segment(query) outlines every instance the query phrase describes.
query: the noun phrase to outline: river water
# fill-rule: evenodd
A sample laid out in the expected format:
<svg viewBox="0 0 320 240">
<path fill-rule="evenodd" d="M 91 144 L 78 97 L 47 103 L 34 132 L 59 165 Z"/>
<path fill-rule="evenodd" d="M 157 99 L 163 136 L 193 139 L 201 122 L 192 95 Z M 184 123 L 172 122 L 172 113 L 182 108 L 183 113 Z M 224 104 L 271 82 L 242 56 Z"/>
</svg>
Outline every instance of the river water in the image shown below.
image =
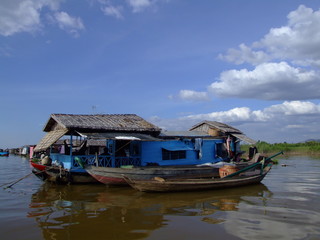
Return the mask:
<svg viewBox="0 0 320 240">
<path fill-rule="evenodd" d="M 10 239 L 46 239 L 51 240 L 60 239 L 109 239 L 125 240 L 135 239 L 250 239 L 320 239 L 320 158 L 305 157 L 278 157 L 279 164 L 274 166 L 261 184 L 233 189 L 183 193 L 142 193 L 127 187 L 107 187 L 103 185 L 57 185 L 43 182 L 31 174 L 8 189 L 4 184 L 15 181 L 28 175 L 31 170 L 27 159 L 16 156 L 0 157 L 0 239 L 5 240 Z"/>
</svg>

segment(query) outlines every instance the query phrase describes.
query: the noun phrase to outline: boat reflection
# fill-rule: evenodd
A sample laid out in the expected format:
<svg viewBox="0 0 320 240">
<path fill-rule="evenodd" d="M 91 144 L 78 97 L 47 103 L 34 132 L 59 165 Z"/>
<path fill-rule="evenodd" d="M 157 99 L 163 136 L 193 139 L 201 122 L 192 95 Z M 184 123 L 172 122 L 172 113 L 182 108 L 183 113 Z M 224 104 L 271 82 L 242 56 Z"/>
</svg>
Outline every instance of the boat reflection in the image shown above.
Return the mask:
<svg viewBox="0 0 320 240">
<path fill-rule="evenodd" d="M 45 182 L 37 192 L 33 194 L 29 207 L 28 217 L 35 219 L 42 231 L 44 239 L 63 239 L 67 237 L 71 239 L 77 238 L 84 239 L 101 236 L 111 239 L 139 239 L 148 237 L 155 230 L 161 228 L 168 224 L 168 218 L 173 215 L 184 216 L 201 216 L 201 221 L 212 224 L 220 223 L 225 221 L 225 219 L 220 219 L 215 214 L 216 212 L 227 211 L 237 211 L 240 203 L 244 201 L 248 204 L 255 204 L 256 200 L 262 202 L 266 195 L 272 194 L 265 185 L 261 184 L 241 188 L 200 192 L 174 193 L 144 193 L 125 187 L 117 187 L 107 188 L 103 185 L 56 185 Z"/>
</svg>

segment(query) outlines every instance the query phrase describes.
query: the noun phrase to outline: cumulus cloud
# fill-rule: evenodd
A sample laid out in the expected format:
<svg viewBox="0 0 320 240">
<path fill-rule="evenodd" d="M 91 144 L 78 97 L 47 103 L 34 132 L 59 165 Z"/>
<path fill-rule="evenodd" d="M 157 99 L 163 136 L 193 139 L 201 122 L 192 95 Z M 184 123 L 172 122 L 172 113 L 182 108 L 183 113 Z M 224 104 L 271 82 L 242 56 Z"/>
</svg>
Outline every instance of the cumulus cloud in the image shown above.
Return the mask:
<svg viewBox="0 0 320 240">
<path fill-rule="evenodd" d="M 250 71 L 246 69 L 225 71 L 221 73 L 219 81 L 213 83 L 209 86 L 209 90 L 216 95 L 222 97 L 257 98 L 255 99 L 274 100 L 298 100 L 315 99 L 320 97 L 320 77 L 319 72 L 312 70 L 304 70 L 300 68 L 291 67 L 287 62 L 281 62 L 279 63 L 264 63 L 257 66 L 254 70 Z"/>
<path fill-rule="evenodd" d="M 226 111 L 215 112 L 204 114 L 191 115 L 180 118 L 182 119 L 207 120 L 211 120 L 231 123 L 234 122 L 263 122 L 268 121 L 272 119 L 278 121 L 283 115 L 295 117 L 314 116 L 320 117 L 320 105 L 307 101 L 286 101 L 281 104 L 275 104 L 261 110 L 252 110 L 247 107 L 234 108 Z"/>
<path fill-rule="evenodd" d="M 79 30 L 83 30 L 84 28 L 84 26 L 81 19 L 78 16 L 78 18 L 70 16 L 68 13 L 64 12 L 56 12 L 54 15 L 54 17 L 56 21 L 61 29 L 66 31 L 74 35 L 74 36 L 78 36 L 79 32 Z"/>
<path fill-rule="evenodd" d="M 292 142 L 297 141 L 301 141 L 303 137 L 310 138 L 319 138 L 318 134 L 320 130 L 320 126 L 318 123 L 320 116 L 320 104 L 316 104 L 308 101 L 286 101 L 281 104 L 272 105 L 263 109 L 253 110 L 247 107 L 240 107 L 231 109 L 224 111 L 205 113 L 207 114 L 196 114 L 184 116 L 177 119 L 162 119 L 158 117 L 154 117 L 149 120 L 163 129 L 168 130 L 188 130 L 194 125 L 204 120 L 217 121 L 229 124 L 243 131 L 249 136 L 253 137 L 254 139 L 272 142 L 277 141 L 287 141 Z"/>
<path fill-rule="evenodd" d="M 239 107 L 224 111 L 214 112 L 203 114 L 189 115 L 181 118 L 181 120 L 190 120 L 197 121 L 210 120 L 215 121 L 232 123 L 233 122 L 262 122 L 270 120 L 273 116 L 272 112 L 268 111 L 268 109 L 260 110 L 251 110 L 250 108 L 246 107 Z"/>
<path fill-rule="evenodd" d="M 155 1 L 147 0 L 127 0 L 128 4 L 132 7 L 134 13 L 135 12 L 139 12 L 145 9 L 146 8 L 151 6 Z"/>
<path fill-rule="evenodd" d="M 206 101 L 210 100 L 210 99 L 207 92 L 200 92 L 189 90 L 181 90 L 178 97 L 181 99 L 185 100 L 194 101 Z"/>
<path fill-rule="evenodd" d="M 105 15 L 114 17 L 118 19 L 122 19 L 124 18 L 122 14 L 123 7 L 121 6 L 116 6 L 108 5 L 101 8 L 101 9 Z"/>
<path fill-rule="evenodd" d="M 229 98 L 227 97 L 269 100 L 301 100 L 318 99 L 320 96 L 320 36 L 319 32 L 320 26 L 320 10 L 316 11 L 301 4 L 296 10 L 289 13 L 287 17 L 288 20 L 286 25 L 278 28 L 271 28 L 264 37 L 248 46 L 244 44 L 240 44 L 238 49 L 229 49 L 225 55 L 220 54 L 218 58 L 237 64 L 251 64 L 254 68 L 233 69 L 222 72 L 215 82 L 208 87 L 209 92 L 218 97 Z"/>
<path fill-rule="evenodd" d="M 276 105 L 273 105 L 269 107 L 264 110 L 267 114 L 273 116 L 276 114 L 281 114 L 295 116 L 299 115 L 303 115 L 320 114 L 320 105 L 317 105 L 311 102 L 291 101 L 285 101 L 284 103 Z"/>
<path fill-rule="evenodd" d="M 34 33 L 43 29 L 45 25 L 43 16 L 44 12 L 44 9 L 48 10 L 47 14 L 53 18 L 61 29 L 65 30 L 73 34 L 73 35 L 77 35 L 79 30 L 84 28 L 83 24 L 80 18 L 71 17 L 68 13 L 64 12 L 58 12 L 60 5 L 63 0 L 2 0 L 0 4 L 0 34 L 4 36 L 10 36 L 22 32 Z"/>
<path fill-rule="evenodd" d="M 272 59 L 284 60 L 305 65 L 313 64 L 314 65 L 319 66 L 320 54 L 320 35 L 318 34 L 320 26 L 320 10 L 316 11 L 301 4 L 296 10 L 289 13 L 287 17 L 288 19 L 287 25 L 277 28 L 271 28 L 269 32 L 260 40 L 253 43 L 250 47 L 240 43 L 239 49 L 229 49 L 226 55 L 219 55 L 222 59 L 239 64 L 246 62 L 255 65 L 260 62 Z"/>
<path fill-rule="evenodd" d="M 166 2 L 169 0 L 124 0 L 120 1 L 112 0 L 95 0 L 101 5 L 101 9 L 103 13 L 107 16 L 116 17 L 114 18 L 120 19 L 124 19 L 125 17 L 125 11 L 126 9 L 134 13 L 140 13 L 146 10 L 146 9 L 153 8 L 157 6 L 159 2 Z"/>
<path fill-rule="evenodd" d="M 273 56 L 275 58 L 280 58 L 292 60 L 294 62 L 306 65 L 313 64 L 319 67 L 320 53 L 320 48 L 319 44 L 320 40 L 319 30 L 320 26 L 320 10 L 315 11 L 302 5 L 298 9 L 288 14 L 288 22 L 287 26 L 271 29 L 267 35 L 259 42 L 255 45 L 266 48 Z"/>
<path fill-rule="evenodd" d="M 218 57 L 223 60 L 230 61 L 228 62 L 233 62 L 236 64 L 242 64 L 248 62 L 254 65 L 258 65 L 259 64 L 267 61 L 270 60 L 270 56 L 268 54 L 261 50 L 255 51 L 251 48 L 242 43 L 242 44 L 239 45 L 239 49 L 229 49 L 226 55 L 224 55 L 220 54 Z"/>
<path fill-rule="evenodd" d="M 4 36 L 9 36 L 18 32 L 23 32 L 25 31 L 30 32 L 34 32 L 40 28 L 40 15 L 39 10 L 45 5 L 30 1 L 4 0 L 0 5 L 0 34 Z"/>
</svg>

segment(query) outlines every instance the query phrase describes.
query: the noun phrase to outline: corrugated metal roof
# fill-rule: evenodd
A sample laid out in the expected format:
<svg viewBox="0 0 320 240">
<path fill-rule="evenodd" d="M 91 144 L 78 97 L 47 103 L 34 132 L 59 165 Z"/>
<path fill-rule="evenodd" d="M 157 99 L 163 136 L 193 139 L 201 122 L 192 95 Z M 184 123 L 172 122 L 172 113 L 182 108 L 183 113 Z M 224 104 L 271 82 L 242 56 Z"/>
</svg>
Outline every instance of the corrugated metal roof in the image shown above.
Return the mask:
<svg viewBox="0 0 320 240">
<path fill-rule="evenodd" d="M 129 131 L 152 132 L 159 132 L 162 130 L 154 125 L 148 122 L 142 118 L 134 114 L 110 114 L 88 115 L 64 114 L 51 114 L 50 118 L 44 128 L 45 132 L 51 131 L 53 126 L 58 123 L 60 127 L 71 129 L 85 129 L 90 130 L 113 131 Z"/>
</svg>

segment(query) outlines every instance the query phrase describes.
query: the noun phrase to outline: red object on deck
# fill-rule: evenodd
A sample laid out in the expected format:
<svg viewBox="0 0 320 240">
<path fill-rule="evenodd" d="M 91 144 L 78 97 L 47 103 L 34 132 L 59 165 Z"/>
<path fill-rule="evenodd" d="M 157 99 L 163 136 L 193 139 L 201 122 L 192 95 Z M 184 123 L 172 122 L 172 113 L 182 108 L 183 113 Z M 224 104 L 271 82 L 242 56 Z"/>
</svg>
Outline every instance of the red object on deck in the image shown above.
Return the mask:
<svg viewBox="0 0 320 240">
<path fill-rule="evenodd" d="M 44 171 L 46 167 L 45 165 L 34 163 L 36 162 L 30 161 L 31 166 L 41 171 Z"/>
</svg>

